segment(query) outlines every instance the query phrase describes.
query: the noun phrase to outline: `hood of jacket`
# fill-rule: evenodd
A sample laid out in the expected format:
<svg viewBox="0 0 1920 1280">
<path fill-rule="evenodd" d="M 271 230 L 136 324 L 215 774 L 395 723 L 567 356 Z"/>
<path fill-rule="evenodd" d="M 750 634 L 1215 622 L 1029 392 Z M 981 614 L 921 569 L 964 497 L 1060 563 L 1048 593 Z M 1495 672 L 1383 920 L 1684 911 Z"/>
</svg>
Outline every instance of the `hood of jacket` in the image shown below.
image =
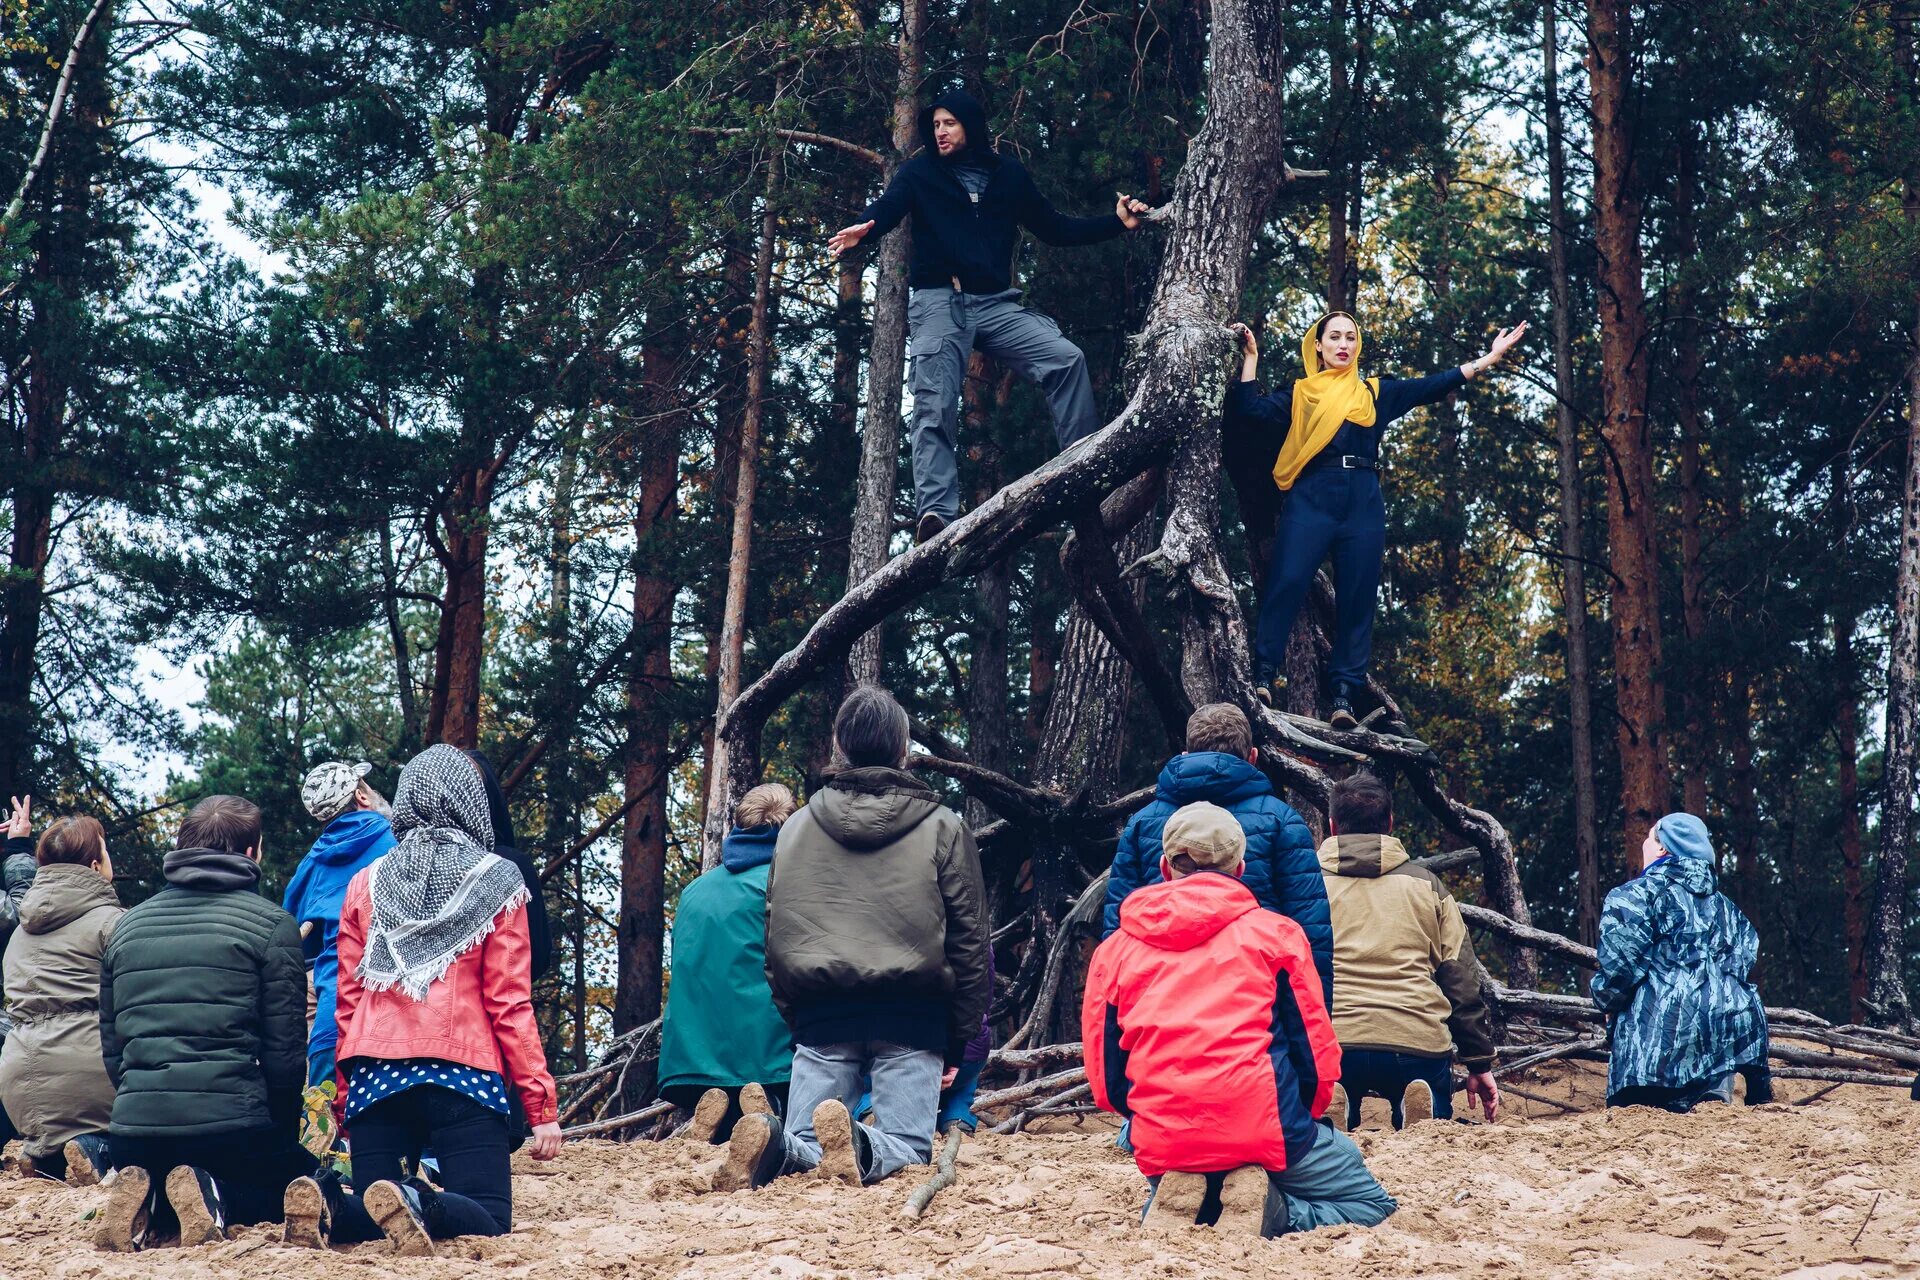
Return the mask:
<svg viewBox="0 0 1920 1280">
<path fill-rule="evenodd" d="M 1240 917 L 1259 909 L 1256 899 L 1238 878 L 1215 872 L 1206 871 L 1137 890 L 1126 898 L 1120 910 L 1120 930 L 1160 950 L 1185 951 L 1199 947 Z"/>
<path fill-rule="evenodd" d="M 260 876 L 260 865 L 243 854 L 203 848 L 173 849 L 163 860 L 163 876 L 169 884 L 176 887 L 207 892 L 251 891 L 257 886 Z"/>
<path fill-rule="evenodd" d="M 1390 835 L 1360 834 L 1331 836 L 1319 846 L 1317 857 L 1324 874 L 1360 878 L 1377 878 L 1394 870 L 1409 861 L 1409 856 L 1398 839 Z"/>
<path fill-rule="evenodd" d="M 364 853 L 371 847 L 391 837 L 391 823 L 386 816 L 371 810 L 355 810 L 338 816 L 328 823 L 309 851 L 308 860 L 323 867 L 360 867 Z"/>
<path fill-rule="evenodd" d="M 807 807 L 824 832 L 846 849 L 860 851 L 880 848 L 896 841 L 941 808 L 938 795 L 905 770 L 880 767 L 860 767 L 838 773 L 809 799 Z"/>
<path fill-rule="evenodd" d="M 722 865 L 730 872 L 737 874 L 767 864 L 772 860 L 780 827 L 776 824 L 766 824 L 752 828 L 733 828 L 722 841 Z"/>
<path fill-rule="evenodd" d="M 20 927 L 27 933 L 37 935 L 55 931 L 97 908 L 118 906 L 119 902 L 112 885 L 92 867 L 73 864 L 56 864 L 40 867 L 33 885 L 20 905 L 19 914 Z"/>
<path fill-rule="evenodd" d="M 1156 797 L 1178 807 L 1204 801 L 1230 808 L 1258 796 L 1272 793 L 1271 783 L 1255 765 L 1228 752 L 1200 751 L 1183 753 L 1170 759 L 1159 775 L 1156 786 Z"/>
<path fill-rule="evenodd" d="M 929 155 L 951 161 L 970 158 L 975 164 L 990 166 L 999 159 L 991 141 L 985 109 L 970 93 L 963 89 L 954 89 L 942 94 L 920 112 L 918 119 L 919 136 Z M 935 111 L 943 108 L 951 112 L 961 124 L 967 137 L 967 146 L 954 157 L 940 157 L 932 123 Z"/>
<path fill-rule="evenodd" d="M 1642 872 L 1647 879 L 1662 883 L 1672 883 L 1696 897 L 1709 897 L 1717 891 L 1717 875 L 1712 862 L 1708 857 L 1677 853 L 1669 853 L 1656 861 Z"/>
<path fill-rule="evenodd" d="M 283 898 L 283 907 L 299 921 L 338 921 L 348 884 L 356 873 L 395 845 L 388 816 L 371 810 L 355 810 L 339 816 L 329 822 L 291 878 Z"/>
</svg>

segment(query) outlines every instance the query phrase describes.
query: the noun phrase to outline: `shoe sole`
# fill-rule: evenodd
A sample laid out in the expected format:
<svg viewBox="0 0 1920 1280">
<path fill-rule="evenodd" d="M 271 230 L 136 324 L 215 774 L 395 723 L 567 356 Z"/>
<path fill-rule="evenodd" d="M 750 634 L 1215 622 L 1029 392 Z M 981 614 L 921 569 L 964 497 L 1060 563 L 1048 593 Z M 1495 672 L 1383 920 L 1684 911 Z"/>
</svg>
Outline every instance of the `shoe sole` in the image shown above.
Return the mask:
<svg viewBox="0 0 1920 1280">
<path fill-rule="evenodd" d="M 1162 1176 L 1148 1208 L 1140 1223 L 1141 1231 L 1158 1234 L 1175 1233 L 1194 1226 L 1205 1195 L 1205 1176 L 1197 1173 L 1170 1172 Z"/>
<path fill-rule="evenodd" d="M 1434 1118 L 1435 1100 L 1432 1088 L 1423 1081 L 1415 1081 L 1404 1089 L 1402 1099 L 1402 1127 Z"/>
<path fill-rule="evenodd" d="M 683 1136 L 691 1142 L 700 1143 L 710 1143 L 728 1109 L 728 1097 L 723 1089 L 713 1088 L 703 1093 L 694 1110 L 692 1118 Z"/>
<path fill-rule="evenodd" d="M 178 1166 L 169 1173 L 165 1183 L 166 1195 L 179 1221 L 179 1243 L 183 1248 L 225 1241 L 225 1235 L 221 1225 L 208 1207 L 197 1178 L 190 1167 Z"/>
<path fill-rule="evenodd" d="M 739 1098 L 739 1106 L 743 1115 L 773 1115 L 773 1108 L 764 1087 L 757 1083 L 749 1083 L 741 1087 Z"/>
<path fill-rule="evenodd" d="M 744 1119 L 736 1125 L 728 1145 L 726 1158 L 711 1180 L 714 1191 L 727 1192 L 750 1188 L 754 1185 L 753 1175 L 772 1137 L 771 1129 L 765 1123 L 750 1123 Z"/>
<path fill-rule="evenodd" d="M 392 1184 L 382 1181 L 369 1186 L 363 1197 L 363 1204 L 399 1256 L 430 1257 L 434 1252 L 432 1240 L 406 1205 L 401 1190 Z"/>
<path fill-rule="evenodd" d="M 1350 713 L 1335 712 L 1329 718 L 1328 724 L 1336 730 L 1347 731 L 1357 731 L 1360 727 L 1359 719 Z"/>
<path fill-rule="evenodd" d="M 100 1178 L 98 1171 L 78 1141 L 68 1141 L 62 1149 L 66 1165 L 65 1181 L 72 1187 L 91 1187 L 99 1184 Z"/>
<path fill-rule="evenodd" d="M 1224 1178 L 1220 1194 L 1221 1210 L 1215 1229 L 1225 1234 L 1260 1237 L 1264 1221 L 1269 1179 L 1265 1168 L 1249 1165 L 1232 1170 Z"/>
<path fill-rule="evenodd" d="M 852 1119 L 844 1103 L 830 1099 L 816 1108 L 813 1117 L 815 1139 L 821 1150 L 819 1169 L 826 1177 L 857 1187 L 863 1183 L 855 1149 Z"/>
<path fill-rule="evenodd" d="M 1343 1085 L 1336 1084 L 1333 1088 L 1327 1110 L 1325 1114 L 1337 1131 L 1344 1133 L 1348 1131 L 1349 1099 Z"/>
<path fill-rule="evenodd" d="M 325 1213 L 325 1198 L 320 1186 L 310 1178 L 299 1178 L 288 1185 L 283 1198 L 283 1243 L 297 1248 L 326 1249 L 328 1244 L 321 1231 L 321 1223 Z"/>
<path fill-rule="evenodd" d="M 119 1171 L 113 1182 L 108 1201 L 96 1225 L 95 1242 L 97 1249 L 115 1252 L 132 1252 L 140 1247 L 138 1236 L 144 1234 L 144 1218 L 151 1189 L 150 1175 L 143 1169 L 134 1167 Z"/>
</svg>

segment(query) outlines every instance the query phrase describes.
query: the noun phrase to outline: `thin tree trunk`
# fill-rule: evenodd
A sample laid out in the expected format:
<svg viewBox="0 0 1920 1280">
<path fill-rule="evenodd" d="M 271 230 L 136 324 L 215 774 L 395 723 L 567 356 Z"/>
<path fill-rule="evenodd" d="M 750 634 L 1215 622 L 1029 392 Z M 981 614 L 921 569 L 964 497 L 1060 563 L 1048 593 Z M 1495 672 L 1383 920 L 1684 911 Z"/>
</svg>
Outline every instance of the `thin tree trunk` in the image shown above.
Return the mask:
<svg viewBox="0 0 1920 1280">
<path fill-rule="evenodd" d="M 976 764 L 1003 774 L 1009 772 L 1010 753 L 1008 704 L 1009 682 L 1009 621 L 1011 565 L 1005 560 L 982 571 L 975 580 L 967 704 L 967 751 Z M 1002 484 L 1001 450 L 990 429 L 992 420 L 1006 405 L 1012 386 L 1012 374 L 977 352 L 970 360 L 967 386 L 968 416 L 979 459 L 974 506 L 986 500 Z M 993 819 L 994 813 L 979 800 L 969 797 L 965 813 L 971 826 L 982 827 Z"/>
<path fill-rule="evenodd" d="M 396 691 L 402 719 L 402 741 L 398 745 L 401 752 L 410 756 L 421 744 L 421 725 L 419 719 L 417 692 L 414 686 L 411 646 L 400 609 L 398 571 L 394 556 L 390 521 L 382 520 L 379 529 L 379 541 L 383 587 L 383 611 L 393 657 Z"/>
<path fill-rule="evenodd" d="M 1704 819 L 1708 814 L 1709 736 L 1709 690 L 1714 684 L 1708 656 L 1703 530 L 1705 475 L 1701 449 L 1704 423 L 1699 309 L 1706 302 L 1690 271 L 1698 251 L 1697 220 L 1699 141 L 1693 122 L 1683 123 L 1675 188 L 1676 260 L 1683 265 L 1673 299 L 1675 346 L 1672 374 L 1675 385 L 1675 410 L 1680 430 L 1682 613 L 1686 650 L 1682 673 L 1687 765 L 1683 772 L 1683 808 Z"/>
<path fill-rule="evenodd" d="M 911 226 L 904 222 L 883 240 L 876 266 L 877 283 L 859 485 L 849 555 L 848 590 L 865 579 L 886 562 L 892 537 L 901 420 L 900 409 L 905 368 L 909 290 L 906 271 L 911 249 Z M 892 149 L 881 181 L 889 183 L 915 144 L 927 9 L 925 0 L 901 0 L 901 19 L 897 44 L 897 76 L 892 118 Z M 851 683 L 879 683 L 882 674 L 883 634 L 877 626 L 854 642 L 848 665 Z"/>
<path fill-rule="evenodd" d="M 470 749 L 478 745 L 480 700 L 485 652 L 486 602 L 485 570 L 488 547 L 492 480 L 490 468 L 467 468 L 457 479 L 442 519 L 443 527 L 445 585 L 435 667 L 435 682 L 427 729 L 428 740 Z"/>
<path fill-rule="evenodd" d="M 1636 848 L 1668 804 L 1659 564 L 1655 535 L 1653 444 L 1648 413 L 1648 335 L 1640 238 L 1642 203 L 1634 161 L 1630 6 L 1626 0 L 1589 0 L 1589 48 L 1587 58 L 1593 115 L 1595 245 L 1599 261 L 1603 433 L 1612 454 L 1608 469 L 1610 561 L 1618 581 L 1612 594 L 1612 627 L 1625 847 Z"/>
<path fill-rule="evenodd" d="M 1347 197 L 1348 163 L 1345 157 L 1350 146 L 1346 133 L 1352 118 L 1354 99 L 1349 87 L 1347 0 L 1332 0 L 1332 32 L 1329 40 L 1331 85 L 1327 103 L 1338 114 L 1333 122 L 1328 158 L 1331 177 L 1328 183 L 1327 310 L 1351 310 L 1354 302 L 1348 291 L 1350 254 Z"/>
<path fill-rule="evenodd" d="M 544 862 L 550 866 L 558 862 L 571 847 L 576 828 L 572 773 L 574 716 L 572 702 L 577 679 L 572 630 L 573 551 L 575 539 L 572 517 L 581 446 L 579 435 L 571 430 L 562 444 L 550 506 L 550 591 L 548 613 L 548 660 L 554 687 L 559 693 L 556 724 L 547 750 L 543 753 L 547 789 Z M 574 860 L 573 1000 L 571 1038 L 576 1062 L 585 1060 L 583 941 L 585 929 L 580 877 L 583 859 Z"/>
<path fill-rule="evenodd" d="M 1842 863 L 1843 917 L 1848 960 L 1849 1021 L 1858 1022 L 1864 1017 L 1867 991 L 1865 964 L 1866 906 L 1858 769 L 1859 747 L 1859 703 L 1857 661 L 1853 646 L 1858 619 L 1850 609 L 1843 609 L 1834 617 L 1833 628 L 1836 674 L 1840 687 L 1835 722 L 1839 780 L 1839 843 Z M 1835 470 L 1845 471 L 1844 463 Z"/>
<path fill-rule="evenodd" d="M 1588 633 L 1583 483 L 1580 472 L 1580 447 L 1574 410 L 1573 327 L 1570 271 L 1568 261 L 1564 129 L 1558 85 L 1556 0 L 1542 4 L 1545 113 L 1548 145 L 1550 282 L 1553 301 L 1553 333 L 1563 610 L 1566 629 L 1566 677 L 1568 685 L 1577 883 L 1577 932 L 1582 943 L 1596 945 L 1603 887 L 1597 827 L 1597 793 L 1593 744 L 1592 680 Z"/>
</svg>

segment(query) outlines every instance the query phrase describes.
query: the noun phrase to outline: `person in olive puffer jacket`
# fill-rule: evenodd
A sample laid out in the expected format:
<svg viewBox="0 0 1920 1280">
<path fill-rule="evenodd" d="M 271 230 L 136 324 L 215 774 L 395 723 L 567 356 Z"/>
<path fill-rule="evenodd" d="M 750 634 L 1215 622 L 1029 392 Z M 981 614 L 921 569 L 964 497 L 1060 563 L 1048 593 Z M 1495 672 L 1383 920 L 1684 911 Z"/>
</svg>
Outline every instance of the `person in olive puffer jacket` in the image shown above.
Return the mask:
<svg viewBox="0 0 1920 1280">
<path fill-rule="evenodd" d="M 847 765 L 780 829 L 768 894 L 766 971 L 774 1002 L 793 1031 L 796 1046 L 789 1092 L 790 1130 L 771 1115 L 746 1116 L 735 1126 L 717 1189 L 762 1185 L 781 1173 L 818 1168 L 857 1186 L 930 1159 L 941 1089 L 953 1081 L 990 1003 L 989 930 L 977 847 L 963 820 L 905 768 L 911 731 L 906 713 L 886 691 L 863 685 L 848 695 L 835 720 L 835 745 Z M 878 1128 L 853 1124 L 848 1110 L 860 1097 L 863 1077 L 870 1078 Z"/>
</svg>

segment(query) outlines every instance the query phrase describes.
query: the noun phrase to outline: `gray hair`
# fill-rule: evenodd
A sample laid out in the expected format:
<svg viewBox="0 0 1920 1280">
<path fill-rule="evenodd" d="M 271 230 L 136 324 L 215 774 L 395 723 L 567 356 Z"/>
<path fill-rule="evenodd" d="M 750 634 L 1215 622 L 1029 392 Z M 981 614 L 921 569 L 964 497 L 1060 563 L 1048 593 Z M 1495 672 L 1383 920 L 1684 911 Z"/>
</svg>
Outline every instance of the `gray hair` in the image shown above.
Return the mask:
<svg viewBox="0 0 1920 1280">
<path fill-rule="evenodd" d="M 834 740 L 849 767 L 904 767 L 908 756 L 911 734 L 908 714 L 889 692 L 876 685 L 864 684 L 855 688 L 841 704 L 834 726 Z"/>
</svg>

